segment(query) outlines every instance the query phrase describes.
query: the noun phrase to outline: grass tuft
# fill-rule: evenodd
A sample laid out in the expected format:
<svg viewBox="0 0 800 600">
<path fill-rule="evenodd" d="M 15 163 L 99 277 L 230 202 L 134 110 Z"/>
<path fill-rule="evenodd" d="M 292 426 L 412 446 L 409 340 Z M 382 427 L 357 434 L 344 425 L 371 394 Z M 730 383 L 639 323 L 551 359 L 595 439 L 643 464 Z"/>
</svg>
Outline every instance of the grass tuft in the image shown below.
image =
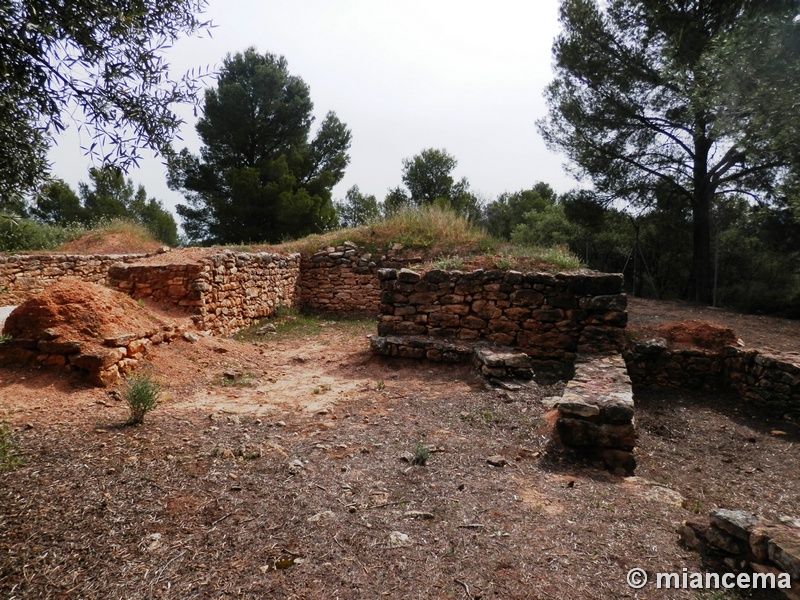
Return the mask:
<svg viewBox="0 0 800 600">
<path fill-rule="evenodd" d="M 417 442 L 412 449 L 413 459 L 412 464 L 422 466 L 426 465 L 430 457 L 430 450 L 427 445 L 421 442 Z"/>
<path fill-rule="evenodd" d="M 23 462 L 23 457 L 19 455 L 13 432 L 6 424 L 2 423 L 0 426 L 0 473 L 3 472 L 13 470 Z"/>
</svg>

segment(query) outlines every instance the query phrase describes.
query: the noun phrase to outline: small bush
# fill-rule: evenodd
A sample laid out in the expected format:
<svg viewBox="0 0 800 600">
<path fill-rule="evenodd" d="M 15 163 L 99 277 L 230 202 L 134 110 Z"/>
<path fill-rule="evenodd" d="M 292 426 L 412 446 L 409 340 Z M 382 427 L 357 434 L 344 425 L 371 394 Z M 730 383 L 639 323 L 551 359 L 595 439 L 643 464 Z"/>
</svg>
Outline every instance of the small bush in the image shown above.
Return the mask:
<svg viewBox="0 0 800 600">
<path fill-rule="evenodd" d="M 0 472 L 12 470 L 21 464 L 23 460 L 18 453 L 12 430 L 6 424 L 0 424 Z"/>
<path fill-rule="evenodd" d="M 430 449 L 426 445 L 421 442 L 417 442 L 414 446 L 412 450 L 413 460 L 412 464 L 416 465 L 425 466 L 430 458 Z"/>
<path fill-rule="evenodd" d="M 160 384 L 155 381 L 146 373 L 140 373 L 127 376 L 122 389 L 122 395 L 129 407 L 130 411 L 130 416 L 127 422 L 130 425 L 137 425 L 143 422 L 145 414 L 151 411 L 157 406 L 161 390 Z"/>
<path fill-rule="evenodd" d="M 437 269 L 447 271 L 456 270 L 460 270 L 464 268 L 464 260 L 457 255 L 453 256 L 441 256 L 432 263 L 432 266 Z"/>
</svg>

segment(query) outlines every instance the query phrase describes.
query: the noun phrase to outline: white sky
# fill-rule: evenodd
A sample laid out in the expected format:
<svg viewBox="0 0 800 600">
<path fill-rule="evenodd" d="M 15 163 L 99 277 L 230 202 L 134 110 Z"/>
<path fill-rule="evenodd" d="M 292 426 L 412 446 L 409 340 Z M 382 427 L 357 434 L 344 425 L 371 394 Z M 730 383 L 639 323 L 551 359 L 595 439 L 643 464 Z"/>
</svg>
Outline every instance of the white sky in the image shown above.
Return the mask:
<svg viewBox="0 0 800 600">
<path fill-rule="evenodd" d="M 220 65 L 224 56 L 254 46 L 257 50 L 286 56 L 291 74 L 301 76 L 309 86 L 318 123 L 330 109 L 352 130 L 351 160 L 344 179 L 334 190 L 334 199 L 342 198 L 352 184 L 382 200 L 389 189 L 401 184 L 401 161 L 427 148 L 444 148 L 458 160 L 455 178 L 466 177 L 479 197 L 490 201 L 503 192 L 528 188 L 540 180 L 549 183 L 558 192 L 565 192 L 577 183 L 562 170 L 563 157 L 548 152 L 536 129 L 535 121 L 547 113 L 542 90 L 552 78 L 551 44 L 558 31 L 558 0 L 402 0 L 210 0 L 207 16 L 216 23 L 211 37 L 180 41 L 168 54 L 175 75 L 196 67 Z M 89 159 L 83 156 L 74 126 L 50 153 L 55 175 L 67 181 L 77 191 L 77 182 L 88 180 Z M 184 198 L 167 188 L 164 165 L 157 159 L 148 157 L 128 176 L 171 209 Z M 188 109 L 181 140 L 175 146 L 197 152 L 201 146 L 194 130 L 195 118 Z"/>
</svg>

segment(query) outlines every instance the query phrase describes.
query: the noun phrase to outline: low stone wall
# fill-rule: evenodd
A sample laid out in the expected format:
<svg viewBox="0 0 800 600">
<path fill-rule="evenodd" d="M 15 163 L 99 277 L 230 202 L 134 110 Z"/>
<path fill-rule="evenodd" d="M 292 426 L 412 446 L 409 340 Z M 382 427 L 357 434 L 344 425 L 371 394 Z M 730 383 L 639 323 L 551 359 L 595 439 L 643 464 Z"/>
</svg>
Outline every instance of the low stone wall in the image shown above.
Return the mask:
<svg viewBox="0 0 800 600">
<path fill-rule="evenodd" d="M 607 469 L 625 474 L 633 474 L 636 464 L 633 452 L 636 442 L 636 435 L 634 427 L 634 403 L 631 381 L 627 374 L 625 362 L 620 354 L 605 356 L 601 355 L 583 356 L 576 362 L 574 378 L 568 382 L 561 398 L 556 405 L 558 412 L 556 426 L 562 443 L 600 461 Z"/>
<path fill-rule="evenodd" d="M 171 341 L 182 332 L 175 325 L 165 324 L 147 330 L 122 334 L 102 340 L 102 346 L 61 338 L 45 330 L 39 339 L 15 339 L 9 344 L 0 346 L 0 364 L 16 364 L 37 363 L 43 366 L 62 367 L 84 371 L 92 384 L 105 387 L 117 383 L 122 375 L 137 368 L 140 360 L 146 356 L 152 346 Z"/>
<path fill-rule="evenodd" d="M 271 315 L 278 306 L 290 306 L 294 304 L 300 266 L 299 253 L 286 256 L 264 253 L 240 253 L 224 251 L 198 260 L 190 264 L 136 265 L 117 264 L 109 270 L 109 285 L 136 298 L 149 299 L 181 307 L 191 313 L 198 329 L 217 335 L 228 335 L 260 319 Z"/>
<path fill-rule="evenodd" d="M 345 242 L 341 245 L 325 247 L 311 256 L 304 256 L 301 261 L 297 300 L 299 305 L 318 311 L 344 313 L 353 312 L 377 315 L 381 301 L 381 286 L 376 274 L 380 268 L 398 268 L 422 262 L 422 258 L 401 258 L 397 254 L 402 248 L 390 250 L 387 254 L 378 256 L 368 252 L 351 242 Z"/>
<path fill-rule="evenodd" d="M 471 363 L 477 367 L 484 376 L 490 379 L 532 379 L 534 375 L 531 360 L 526 354 L 507 348 L 492 346 L 485 342 L 480 342 L 434 338 L 427 336 L 371 336 L 371 349 L 376 354 L 391 357 L 425 359 L 433 362 L 456 363 Z"/>
<path fill-rule="evenodd" d="M 671 348 L 663 338 L 631 342 L 624 353 L 629 373 L 634 385 L 645 387 L 669 387 L 698 389 L 733 390 L 743 398 L 750 400 L 761 409 L 778 416 L 789 415 L 800 420 L 800 354 L 774 354 L 728 346 L 715 350 L 688 348 Z"/>
<path fill-rule="evenodd" d="M 64 278 L 75 278 L 92 283 L 106 284 L 109 268 L 116 263 L 131 263 L 152 255 L 148 254 L 98 255 L 49 254 L 4 255 L 0 254 L 0 305 L 17 305 L 43 290 L 51 284 Z"/>
<path fill-rule="evenodd" d="M 797 521 L 775 522 L 764 520 L 749 512 L 737 510 L 718 509 L 711 512 L 709 520 L 684 522 L 678 529 L 681 541 L 686 546 L 701 553 L 707 561 L 714 563 L 726 570 L 747 575 L 748 585 L 739 585 L 744 588 L 763 589 L 785 589 L 787 598 L 797 598 L 796 592 L 792 592 L 791 588 L 797 589 L 800 584 L 800 528 Z M 754 577 L 764 584 L 754 585 Z M 779 592 L 775 597 L 781 597 Z"/>
<path fill-rule="evenodd" d="M 465 340 L 485 340 L 494 344 L 516 348 L 531 356 L 536 370 L 568 378 L 578 352 L 619 351 L 624 343 L 623 330 L 627 322 L 626 297 L 622 292 L 622 276 L 587 272 L 559 274 L 480 270 L 469 272 L 432 270 L 423 275 L 407 269 L 379 269 L 378 274 L 382 289 L 378 332 L 380 336 L 426 336 Z"/>
</svg>

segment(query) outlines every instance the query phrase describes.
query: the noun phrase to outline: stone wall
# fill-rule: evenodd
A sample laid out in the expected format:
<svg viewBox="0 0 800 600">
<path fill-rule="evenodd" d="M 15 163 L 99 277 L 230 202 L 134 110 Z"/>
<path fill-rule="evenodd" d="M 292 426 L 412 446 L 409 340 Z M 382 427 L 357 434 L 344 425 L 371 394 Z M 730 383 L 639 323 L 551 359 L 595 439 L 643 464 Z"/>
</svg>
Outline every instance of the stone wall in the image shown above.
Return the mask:
<svg viewBox="0 0 800 600">
<path fill-rule="evenodd" d="M 626 297 L 622 292 L 622 276 L 587 272 L 550 274 L 509 271 L 480 270 L 469 272 L 432 270 L 423 275 L 407 269 L 380 269 L 378 273 L 382 290 L 378 331 L 379 336 L 426 336 L 464 340 L 485 340 L 494 344 L 521 350 L 532 358 L 536 370 L 569 377 L 578 352 L 619 351 L 624 343 L 623 330 L 627 322 Z"/>
<path fill-rule="evenodd" d="M 278 306 L 293 306 L 295 300 L 300 264 L 299 253 L 286 256 L 264 253 L 240 253 L 225 251 L 199 259 L 191 264 L 131 265 L 117 264 L 109 270 L 109 285 L 136 298 L 151 298 L 156 301 L 181 307 L 191 313 L 198 329 L 217 335 L 228 335 L 260 319 L 271 315 Z"/>
<path fill-rule="evenodd" d="M 788 414 L 800 419 L 800 354 L 774 354 L 728 346 L 716 350 L 685 348 L 670 348 L 665 340 L 657 338 L 630 343 L 625 352 L 625 357 L 629 373 L 634 385 L 646 387 L 673 387 L 691 389 L 731 390 L 751 401 L 761 409 L 778 416 Z"/>
<path fill-rule="evenodd" d="M 382 255 L 373 255 L 351 242 L 345 242 L 341 245 L 325 247 L 311 256 L 303 256 L 300 268 L 301 273 L 298 287 L 298 303 L 315 311 L 346 313 L 353 312 L 377 315 L 381 301 L 381 287 L 376 272 L 382 268 L 399 268 L 412 264 L 422 262 L 421 258 L 400 258 L 397 253 L 403 248 L 399 246 Z"/>
<path fill-rule="evenodd" d="M 763 589 L 771 588 L 784 590 L 785 597 L 779 592 L 771 592 L 776 597 L 797 598 L 796 590 L 800 584 L 800 522 L 788 518 L 779 522 L 769 521 L 746 511 L 722 509 L 717 509 L 711 512 L 708 519 L 684 522 L 678 529 L 681 542 L 687 547 L 701 553 L 706 561 L 725 571 L 752 575 L 740 581 L 746 581 L 747 585 L 739 585 L 744 588 Z M 736 581 L 736 577 L 730 575 L 727 582 Z"/>
<path fill-rule="evenodd" d="M 83 281 L 102 284 L 106 284 L 109 268 L 116 263 L 130 263 L 151 256 L 147 254 L 102 255 L 49 254 L 0 255 L 0 305 L 17 305 L 34 295 L 42 291 L 51 284 L 64 278 L 77 278 Z"/>
<path fill-rule="evenodd" d="M 62 367 L 83 371 L 94 385 L 105 387 L 117 383 L 122 375 L 137 368 L 141 359 L 145 357 L 153 346 L 171 341 L 182 332 L 174 324 L 165 324 L 142 331 L 134 332 L 103 339 L 102 346 L 53 336 L 46 331 L 37 339 L 16 340 L 7 347 L 0 347 L 0 364 L 17 364 L 36 363 L 43 366 Z"/>
</svg>

